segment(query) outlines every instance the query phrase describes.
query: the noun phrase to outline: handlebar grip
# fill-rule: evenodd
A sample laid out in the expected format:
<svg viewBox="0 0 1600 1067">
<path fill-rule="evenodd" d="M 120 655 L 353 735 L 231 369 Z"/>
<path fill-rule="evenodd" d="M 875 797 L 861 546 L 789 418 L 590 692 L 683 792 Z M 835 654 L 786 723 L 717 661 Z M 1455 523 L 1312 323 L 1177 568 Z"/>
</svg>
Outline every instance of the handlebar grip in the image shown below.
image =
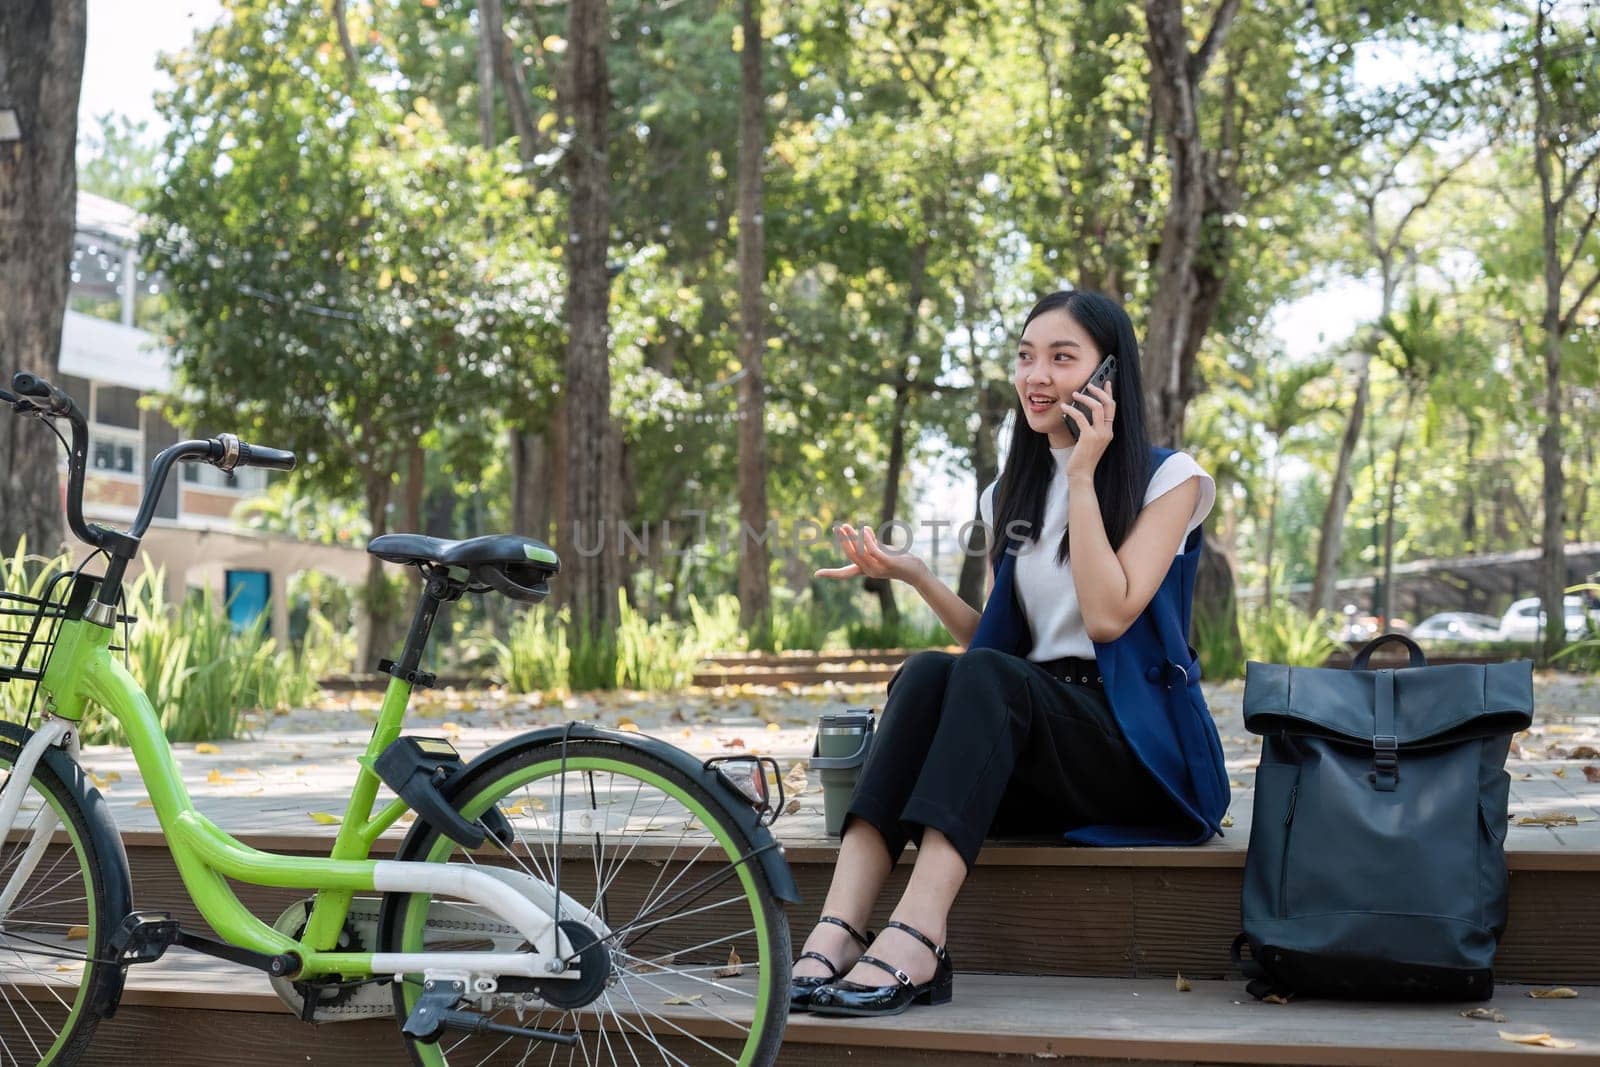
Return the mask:
<svg viewBox="0 0 1600 1067">
<path fill-rule="evenodd" d="M 43 399 L 46 403 L 42 406 L 52 414 L 61 415 L 74 415 L 77 409 L 71 397 L 42 377 L 28 372 L 17 372 L 12 378 L 12 387 L 18 394 L 37 400 Z"/>
<path fill-rule="evenodd" d="M 257 445 L 252 445 L 241 441 L 238 446 L 239 450 L 238 467 L 255 467 L 283 471 L 292 471 L 297 466 L 297 457 L 293 452 Z"/>
</svg>

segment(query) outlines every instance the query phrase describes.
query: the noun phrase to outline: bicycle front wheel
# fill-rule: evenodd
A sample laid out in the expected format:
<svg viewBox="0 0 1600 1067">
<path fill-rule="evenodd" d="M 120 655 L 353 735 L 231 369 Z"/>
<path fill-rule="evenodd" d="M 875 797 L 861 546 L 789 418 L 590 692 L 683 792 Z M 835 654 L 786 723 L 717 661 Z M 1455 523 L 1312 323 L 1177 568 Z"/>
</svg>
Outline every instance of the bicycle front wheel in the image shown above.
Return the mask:
<svg viewBox="0 0 1600 1067">
<path fill-rule="evenodd" d="M 566 915 L 558 920 L 580 956 L 582 977 L 532 983 L 505 978 L 498 992 L 463 1004 L 501 1023 L 571 1036 L 573 1047 L 498 1034 L 469 1035 L 446 1029 L 433 1044 L 404 1038 L 414 1063 L 433 1067 L 487 1064 L 769 1064 L 775 1060 L 786 1022 L 789 949 L 788 921 L 744 830 L 700 782 L 640 750 L 602 741 L 573 741 L 515 751 L 472 771 L 458 792 L 463 816 L 474 821 L 496 806 L 516 833 L 508 848 L 491 841 L 471 853 L 429 827 L 414 830 L 397 859 L 498 864 L 517 869 L 558 888 L 601 924 Z M 511 929 L 476 906 L 420 893 L 386 895 L 379 924 L 379 952 L 514 950 L 522 943 Z M 395 1008 L 400 1021 L 407 1019 L 422 989 L 420 974 L 394 984 Z"/>
<path fill-rule="evenodd" d="M 0 843 L 0 1058 L 7 1064 L 76 1064 L 87 1049 L 99 1020 L 98 1010 L 119 975 L 116 967 L 94 961 L 108 955 L 109 925 L 120 922 L 121 916 L 110 916 L 107 885 L 80 797 L 43 760 L 36 766 L 15 822 Z M 0 738 L 0 774 L 8 785 L 19 750 L 11 726 Z"/>
</svg>

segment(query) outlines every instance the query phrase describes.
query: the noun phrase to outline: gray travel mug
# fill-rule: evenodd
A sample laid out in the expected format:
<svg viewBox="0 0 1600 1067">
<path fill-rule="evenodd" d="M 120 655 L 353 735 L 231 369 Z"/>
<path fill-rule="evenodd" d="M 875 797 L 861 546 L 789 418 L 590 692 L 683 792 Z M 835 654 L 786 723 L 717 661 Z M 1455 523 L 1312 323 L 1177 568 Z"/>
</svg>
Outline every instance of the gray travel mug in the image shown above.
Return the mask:
<svg viewBox="0 0 1600 1067">
<path fill-rule="evenodd" d="M 824 796 L 825 825 L 828 835 L 841 836 L 844 818 L 862 766 L 867 758 L 875 727 L 874 709 L 867 708 L 823 715 L 819 721 L 816 740 L 810 761 L 810 768 L 820 772 Z"/>
</svg>

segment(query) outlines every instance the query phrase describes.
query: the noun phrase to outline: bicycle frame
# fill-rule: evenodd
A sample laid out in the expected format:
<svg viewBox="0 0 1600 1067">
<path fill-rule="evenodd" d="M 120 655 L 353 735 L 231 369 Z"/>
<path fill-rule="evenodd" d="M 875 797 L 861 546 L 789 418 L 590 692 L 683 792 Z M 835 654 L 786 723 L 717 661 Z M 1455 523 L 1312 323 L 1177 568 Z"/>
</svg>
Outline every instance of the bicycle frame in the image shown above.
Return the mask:
<svg viewBox="0 0 1600 1067">
<path fill-rule="evenodd" d="M 302 965 L 291 977 L 397 975 L 415 973 L 576 977 L 561 961 L 574 955 L 570 944 L 555 926 L 552 911 L 582 921 L 603 938 L 611 933 L 600 918 L 563 893 L 559 901 L 548 883 L 520 871 L 485 866 L 369 860 L 372 844 L 410 808 L 399 797 L 373 814 L 379 780 L 371 763 L 399 734 L 412 686 L 397 678 L 391 680 L 329 858 L 297 857 L 259 851 L 238 841 L 197 811 L 180 777 L 171 749 L 148 697 L 108 648 L 113 630 L 80 618 L 62 621 L 56 646 L 39 685 L 46 713 L 45 723 L 26 744 L 0 796 L 0 830 L 9 833 L 27 788 L 28 773 L 49 746 L 65 744 L 76 758 L 75 727 L 91 701 L 116 718 L 125 731 L 183 883 L 199 911 L 225 942 L 265 954 L 295 953 Z M 384 953 L 331 951 L 345 922 L 355 892 L 398 892 L 447 894 L 479 905 L 517 930 L 534 951 Z M 305 930 L 298 941 L 262 922 L 241 903 L 227 878 L 254 885 L 317 890 Z M 47 819 L 40 825 L 0 898 L 13 896 L 32 873 L 55 826 Z"/>
</svg>

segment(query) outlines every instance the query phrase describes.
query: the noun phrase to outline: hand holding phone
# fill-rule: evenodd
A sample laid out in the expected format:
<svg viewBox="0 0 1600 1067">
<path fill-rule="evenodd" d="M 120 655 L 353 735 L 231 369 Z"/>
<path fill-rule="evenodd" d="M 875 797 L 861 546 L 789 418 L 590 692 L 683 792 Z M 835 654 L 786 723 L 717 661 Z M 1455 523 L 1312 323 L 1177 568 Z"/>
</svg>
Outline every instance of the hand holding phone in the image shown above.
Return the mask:
<svg viewBox="0 0 1600 1067">
<path fill-rule="evenodd" d="M 1114 353 L 1106 356 L 1087 381 L 1084 390 L 1090 385 L 1102 387 L 1112 378 L 1116 367 L 1116 358 Z M 1063 412 L 1063 419 L 1075 442 L 1080 438 L 1078 423 Z M 1094 412 L 1081 401 L 1075 400 L 1071 404 L 1086 416 L 1092 425 Z"/>
</svg>

